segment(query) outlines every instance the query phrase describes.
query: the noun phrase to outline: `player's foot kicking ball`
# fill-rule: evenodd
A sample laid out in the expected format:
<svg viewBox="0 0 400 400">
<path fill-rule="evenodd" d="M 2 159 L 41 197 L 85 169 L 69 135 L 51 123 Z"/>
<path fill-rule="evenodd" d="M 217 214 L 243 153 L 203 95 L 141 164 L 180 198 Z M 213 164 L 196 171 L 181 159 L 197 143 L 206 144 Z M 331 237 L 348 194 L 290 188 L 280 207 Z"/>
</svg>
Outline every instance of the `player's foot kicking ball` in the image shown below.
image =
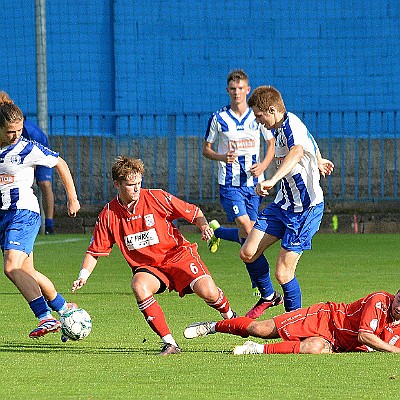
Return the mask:
<svg viewBox="0 0 400 400">
<path fill-rule="evenodd" d="M 59 331 L 61 327 L 61 322 L 56 319 L 55 319 L 49 318 L 51 319 L 45 319 L 40 321 L 38 327 L 31 331 L 29 335 L 30 338 L 38 338 L 43 336 L 49 333 L 54 333 Z"/>
</svg>

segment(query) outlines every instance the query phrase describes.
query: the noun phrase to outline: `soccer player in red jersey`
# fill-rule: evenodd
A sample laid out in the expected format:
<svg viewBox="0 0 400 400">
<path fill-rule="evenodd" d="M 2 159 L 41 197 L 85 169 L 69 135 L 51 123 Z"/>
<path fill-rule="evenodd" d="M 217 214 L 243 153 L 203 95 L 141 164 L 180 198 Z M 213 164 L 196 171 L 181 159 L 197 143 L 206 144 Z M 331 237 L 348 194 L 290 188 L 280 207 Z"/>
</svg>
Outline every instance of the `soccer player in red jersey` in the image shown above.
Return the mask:
<svg viewBox="0 0 400 400">
<path fill-rule="evenodd" d="M 343 352 L 362 352 L 377 351 L 399 353 L 400 349 L 400 290 L 394 295 L 384 292 L 375 292 L 350 304 L 329 302 L 315 304 L 307 308 L 302 308 L 285 313 L 267 320 L 258 321 L 245 317 L 234 318 L 228 321 L 195 323 L 187 327 L 184 332 L 184 336 L 189 339 L 218 332 L 223 333 L 228 333 L 245 337 L 252 336 L 267 339 L 282 338 L 283 342 L 264 344 L 247 341 L 243 345 L 235 347 L 234 354 L 287 354 L 292 353 L 315 354 Z"/>
<path fill-rule="evenodd" d="M 222 318 L 231 318 L 236 315 L 231 309 L 228 301 L 222 290 L 216 286 L 207 268 L 200 258 L 196 244 L 189 243 L 172 222 L 181 217 L 200 228 L 203 240 L 208 241 L 214 234 L 202 212 L 197 206 L 188 203 L 160 189 L 147 189 L 141 188 L 144 166 L 141 160 L 120 156 L 112 167 L 112 175 L 114 186 L 118 191 L 117 196 L 105 206 L 98 217 L 91 242 L 82 263 L 78 279 L 73 282 L 72 292 L 82 287 L 95 267 L 99 257 L 109 255 L 114 244 L 117 245 L 133 271 L 132 288 L 140 310 L 153 331 L 160 336 L 164 344 L 160 355 L 176 354 L 181 351 L 170 331 L 163 312 L 154 295 L 169 290 L 178 292 L 181 297 L 194 292 L 210 306 L 220 312 Z"/>
</svg>

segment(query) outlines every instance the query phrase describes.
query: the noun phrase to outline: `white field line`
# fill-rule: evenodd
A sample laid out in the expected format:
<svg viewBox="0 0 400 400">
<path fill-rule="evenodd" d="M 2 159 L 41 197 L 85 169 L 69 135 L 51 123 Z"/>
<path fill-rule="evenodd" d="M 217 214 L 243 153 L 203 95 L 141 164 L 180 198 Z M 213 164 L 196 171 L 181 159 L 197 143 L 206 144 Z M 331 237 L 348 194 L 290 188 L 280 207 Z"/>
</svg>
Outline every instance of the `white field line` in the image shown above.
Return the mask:
<svg viewBox="0 0 400 400">
<path fill-rule="evenodd" d="M 85 241 L 89 240 L 86 238 L 73 238 L 69 239 L 64 239 L 48 241 L 38 241 L 34 243 L 35 246 L 40 245 L 53 244 L 68 243 L 81 241 L 85 240 Z"/>
</svg>

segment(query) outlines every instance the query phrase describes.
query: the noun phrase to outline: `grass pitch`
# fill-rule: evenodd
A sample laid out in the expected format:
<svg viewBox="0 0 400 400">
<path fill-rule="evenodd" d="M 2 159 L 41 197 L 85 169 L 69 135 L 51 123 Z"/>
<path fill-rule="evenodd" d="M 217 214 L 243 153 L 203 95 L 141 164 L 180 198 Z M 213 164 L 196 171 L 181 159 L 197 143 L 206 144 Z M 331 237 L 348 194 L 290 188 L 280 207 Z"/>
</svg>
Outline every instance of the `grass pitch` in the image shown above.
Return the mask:
<svg viewBox="0 0 400 400">
<path fill-rule="evenodd" d="M 264 355 L 232 356 L 231 349 L 245 339 L 228 335 L 215 335 L 190 341 L 183 338 L 182 332 L 187 324 L 197 321 L 218 319 L 219 315 L 193 294 L 181 299 L 175 292 L 156 296 L 164 310 L 173 334 L 184 351 L 179 355 L 159 358 L 160 341 L 147 325 L 137 307 L 130 287 L 131 271 L 117 249 L 114 249 L 110 257 L 101 259 L 85 287 L 72 296 L 70 292 L 71 283 L 77 276 L 84 253 L 91 238 L 87 235 L 38 236 L 35 248 L 35 261 L 37 269 L 48 275 L 68 301 L 75 301 L 92 315 L 93 329 L 91 335 L 83 341 L 62 343 L 59 334 L 51 334 L 39 340 L 28 339 L 28 333 L 37 323 L 24 299 L 4 275 L 0 280 L 0 366 L 0 398 L 5 399 L 213 399 L 289 399 L 294 398 L 317 399 L 346 399 L 397 398 L 400 390 L 400 360 L 398 355 L 385 353 L 316 355 Z M 376 290 L 397 291 L 400 287 L 399 272 L 400 252 L 399 235 L 351 235 L 317 234 L 313 242 L 313 250 L 303 254 L 296 272 L 303 290 L 303 305 L 328 300 L 349 302 Z M 239 245 L 223 241 L 218 253 L 210 254 L 198 235 L 186 235 L 188 239 L 198 241 L 201 255 L 214 277 L 217 284 L 223 288 L 235 310 L 242 315 L 255 303 L 246 271 L 238 257 Z M 274 265 L 279 247 L 276 245 L 266 252 L 274 272 Z M 279 306 L 270 310 L 264 318 L 283 312 L 283 307 Z"/>
</svg>

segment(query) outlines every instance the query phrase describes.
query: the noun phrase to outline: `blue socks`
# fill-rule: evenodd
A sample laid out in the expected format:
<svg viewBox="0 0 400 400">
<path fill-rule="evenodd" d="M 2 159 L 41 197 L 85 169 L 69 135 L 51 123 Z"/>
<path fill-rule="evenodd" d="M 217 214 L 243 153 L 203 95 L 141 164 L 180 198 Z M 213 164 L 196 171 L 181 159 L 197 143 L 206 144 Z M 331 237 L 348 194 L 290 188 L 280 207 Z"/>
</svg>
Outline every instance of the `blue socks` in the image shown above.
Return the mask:
<svg viewBox="0 0 400 400">
<path fill-rule="evenodd" d="M 40 320 L 51 317 L 51 311 L 47 304 L 46 299 L 42 296 L 39 297 L 29 302 L 29 305 L 35 316 Z"/>
<path fill-rule="evenodd" d="M 52 219 L 45 218 L 45 227 L 47 228 L 54 229 L 54 220 Z"/>
<path fill-rule="evenodd" d="M 301 308 L 302 304 L 302 296 L 300 286 L 297 280 L 296 275 L 292 280 L 282 285 L 281 286 L 283 290 L 284 298 L 284 306 L 286 312 L 294 310 Z"/>
<path fill-rule="evenodd" d="M 223 239 L 229 241 L 240 243 L 239 238 L 239 229 L 237 228 L 228 228 L 220 226 L 220 227 L 215 230 L 214 233 L 215 237 Z"/>
<path fill-rule="evenodd" d="M 270 276 L 270 272 L 269 263 L 263 253 L 261 256 L 254 261 L 250 263 L 245 263 L 247 270 L 252 282 L 259 290 L 262 298 L 266 298 L 270 296 L 274 293 L 274 290 Z"/>
<path fill-rule="evenodd" d="M 63 297 L 63 296 L 58 293 L 57 292 L 56 298 L 51 301 L 47 301 L 48 304 L 51 309 L 57 312 L 58 312 L 63 309 L 65 304 L 66 304 L 66 300 Z"/>
<path fill-rule="evenodd" d="M 261 297 L 266 298 L 274 293 L 274 289 L 271 281 L 269 264 L 267 260 L 263 254 L 258 259 L 251 263 L 245 263 L 246 267 L 252 283 L 252 288 L 256 288 L 260 291 Z M 243 246 L 245 239 L 239 239 L 239 228 L 228 228 L 221 226 L 214 231 L 214 235 L 218 238 L 238 243 Z"/>
</svg>

